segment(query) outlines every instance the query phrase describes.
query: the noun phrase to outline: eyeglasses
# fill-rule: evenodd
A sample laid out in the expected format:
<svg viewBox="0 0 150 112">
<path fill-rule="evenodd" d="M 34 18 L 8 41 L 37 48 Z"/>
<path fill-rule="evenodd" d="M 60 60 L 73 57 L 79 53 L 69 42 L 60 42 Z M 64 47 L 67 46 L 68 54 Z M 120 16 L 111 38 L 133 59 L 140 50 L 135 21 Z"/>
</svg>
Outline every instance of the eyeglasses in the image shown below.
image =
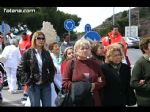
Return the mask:
<svg viewBox="0 0 150 112">
<path fill-rule="evenodd" d="M 45 38 L 43 37 L 38 37 L 35 39 L 40 40 L 45 40 Z"/>
</svg>

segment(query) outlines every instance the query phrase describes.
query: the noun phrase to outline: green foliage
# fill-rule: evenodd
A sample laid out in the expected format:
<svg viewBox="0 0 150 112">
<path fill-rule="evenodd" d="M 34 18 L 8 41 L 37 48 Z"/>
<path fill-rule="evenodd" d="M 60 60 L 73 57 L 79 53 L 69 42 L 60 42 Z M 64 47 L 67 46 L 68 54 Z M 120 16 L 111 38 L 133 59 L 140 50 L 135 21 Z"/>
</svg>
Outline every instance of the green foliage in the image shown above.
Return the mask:
<svg viewBox="0 0 150 112">
<path fill-rule="evenodd" d="M 109 33 L 108 32 L 112 31 L 111 30 L 112 25 L 110 24 L 106 25 L 105 27 L 102 27 L 104 28 L 98 31 L 98 32 L 100 35 L 101 36 L 105 36 Z"/>
<path fill-rule="evenodd" d="M 116 23 L 119 27 L 119 31 L 121 34 L 122 35 L 126 34 L 125 33 L 125 26 L 128 26 L 128 18 L 126 17 L 127 18 L 122 18 L 117 20 Z"/>
<path fill-rule="evenodd" d="M 57 11 L 57 7 L 0 7 L 0 14 L 1 14 L 0 18 L 1 22 L 3 20 L 11 26 L 16 26 L 20 23 L 22 24 L 26 24 L 30 30 L 34 32 L 34 31 L 39 30 L 42 28 L 42 22 L 45 21 L 51 22 L 51 23 L 59 36 L 61 37 L 66 30 L 64 28 L 64 21 L 67 19 L 73 19 L 75 21 L 75 25 L 76 27 L 79 26 L 79 25 L 81 18 L 80 18 L 76 15 L 67 14 L 62 12 L 58 10 Z M 34 9 L 34 12 L 26 13 L 6 13 L 6 10 L 4 12 L 4 9 L 21 9 L 19 10 L 30 9 Z"/>
<path fill-rule="evenodd" d="M 127 11 L 123 11 L 122 16 L 122 18 L 127 17 Z"/>
<path fill-rule="evenodd" d="M 143 8 L 142 7 L 139 13 L 139 15 L 140 17 L 145 16 L 145 12 Z"/>
</svg>

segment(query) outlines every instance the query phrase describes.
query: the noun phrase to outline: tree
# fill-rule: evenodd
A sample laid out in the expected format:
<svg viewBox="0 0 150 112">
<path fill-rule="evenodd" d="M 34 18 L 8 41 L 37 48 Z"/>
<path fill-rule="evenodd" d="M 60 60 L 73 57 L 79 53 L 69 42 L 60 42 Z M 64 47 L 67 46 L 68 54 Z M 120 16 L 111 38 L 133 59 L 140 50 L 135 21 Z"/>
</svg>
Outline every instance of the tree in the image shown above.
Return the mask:
<svg viewBox="0 0 150 112">
<path fill-rule="evenodd" d="M 34 31 L 39 30 L 42 28 L 42 22 L 45 21 L 51 22 L 57 33 L 61 38 L 61 36 L 66 30 L 64 28 L 64 21 L 67 19 L 73 19 L 75 21 L 75 25 L 76 27 L 79 26 L 79 25 L 81 18 L 76 15 L 67 14 L 62 12 L 58 10 L 57 11 L 57 7 L 4 7 L 0 7 L 0 14 L 1 14 L 0 18 L 1 22 L 3 20 L 9 24 L 11 26 L 17 26 L 19 24 L 26 24 L 30 30 L 34 32 Z M 32 9 L 36 10 L 34 12 L 26 13 L 18 13 L 20 12 L 12 13 L 6 13 L 6 10 L 4 13 L 4 9 L 7 10 L 11 9 L 15 10 L 20 9 L 18 10 L 30 9 L 28 10 Z M 73 33 L 72 31 L 71 33 Z"/>
<path fill-rule="evenodd" d="M 126 34 L 125 33 L 125 26 L 128 26 L 128 18 L 126 17 L 127 18 L 122 18 L 117 20 L 116 23 L 119 27 L 119 31 L 121 34 L 122 35 Z"/>
</svg>

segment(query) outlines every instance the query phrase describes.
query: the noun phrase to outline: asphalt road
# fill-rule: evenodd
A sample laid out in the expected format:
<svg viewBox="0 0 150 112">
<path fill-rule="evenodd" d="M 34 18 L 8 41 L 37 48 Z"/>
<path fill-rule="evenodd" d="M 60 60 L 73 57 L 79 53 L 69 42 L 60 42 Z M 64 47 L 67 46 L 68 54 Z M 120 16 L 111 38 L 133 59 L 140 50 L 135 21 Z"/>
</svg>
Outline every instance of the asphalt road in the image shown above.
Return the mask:
<svg viewBox="0 0 150 112">
<path fill-rule="evenodd" d="M 2 91 L 3 101 L 1 105 L 0 103 L 0 106 L 9 107 L 19 107 L 17 106 L 22 107 L 24 106 L 21 104 L 21 99 L 23 95 L 23 91 L 21 90 L 16 93 L 18 94 L 12 94 L 8 92 L 8 87 L 4 87 Z"/>
<path fill-rule="evenodd" d="M 142 55 L 142 53 L 140 49 L 129 48 L 127 51 L 127 55 L 129 58 L 130 62 L 132 66 L 133 67 L 135 63 Z"/>
</svg>

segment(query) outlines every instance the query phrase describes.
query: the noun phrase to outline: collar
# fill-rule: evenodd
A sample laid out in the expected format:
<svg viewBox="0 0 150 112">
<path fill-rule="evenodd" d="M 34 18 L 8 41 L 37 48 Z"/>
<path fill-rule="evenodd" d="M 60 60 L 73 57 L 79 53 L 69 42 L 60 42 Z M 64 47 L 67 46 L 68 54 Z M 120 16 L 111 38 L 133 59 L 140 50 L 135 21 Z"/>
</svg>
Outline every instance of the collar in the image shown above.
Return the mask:
<svg viewBox="0 0 150 112">
<path fill-rule="evenodd" d="M 146 54 L 142 55 L 144 56 L 145 60 L 150 61 L 150 57 Z"/>
<path fill-rule="evenodd" d="M 68 44 L 65 40 L 64 43 L 66 46 Z"/>
<path fill-rule="evenodd" d="M 121 66 L 121 63 L 117 64 L 113 64 L 112 62 L 111 66 L 115 69 L 118 69 L 119 70 Z"/>
<path fill-rule="evenodd" d="M 38 49 L 35 48 L 36 53 L 37 53 L 41 54 L 40 50 L 39 52 Z"/>
</svg>

